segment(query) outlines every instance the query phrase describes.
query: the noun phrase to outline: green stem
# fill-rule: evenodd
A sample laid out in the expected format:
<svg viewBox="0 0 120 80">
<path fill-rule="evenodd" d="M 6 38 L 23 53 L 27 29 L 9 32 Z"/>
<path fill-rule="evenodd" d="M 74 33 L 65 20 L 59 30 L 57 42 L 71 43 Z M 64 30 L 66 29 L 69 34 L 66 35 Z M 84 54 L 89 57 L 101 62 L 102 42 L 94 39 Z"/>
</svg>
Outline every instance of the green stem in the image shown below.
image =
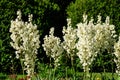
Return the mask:
<svg viewBox="0 0 120 80">
<path fill-rule="evenodd" d="M 23 77 L 24 79 L 24 68 L 22 59 L 20 59 L 21 64 L 22 68 Z"/>
<path fill-rule="evenodd" d="M 90 80 L 89 68 L 89 66 L 84 67 L 86 68 L 86 71 L 84 73 L 84 80 Z"/>
<path fill-rule="evenodd" d="M 66 80 L 67 80 L 68 77 L 67 72 L 67 66 L 66 68 Z"/>
<path fill-rule="evenodd" d="M 113 66 L 113 59 L 112 61 L 112 80 L 114 79 L 114 75 Z M 113 57 L 113 54 L 112 55 Z"/>
<path fill-rule="evenodd" d="M 51 67 L 49 70 L 49 75 L 48 73 L 49 77 L 49 80 L 51 80 Z"/>
<path fill-rule="evenodd" d="M 52 62 L 50 57 L 50 69 L 52 66 L 51 62 Z"/>
<path fill-rule="evenodd" d="M 76 70 L 73 66 L 74 74 L 74 80 L 76 80 Z"/>
<path fill-rule="evenodd" d="M 90 80 L 92 80 L 92 66 L 89 67 L 91 68 L 90 75 Z"/>
<path fill-rule="evenodd" d="M 71 55 L 71 64 L 73 68 L 73 57 Z"/>
<path fill-rule="evenodd" d="M 55 78 L 56 66 L 54 69 L 53 76 L 53 80 L 55 80 Z"/>
</svg>

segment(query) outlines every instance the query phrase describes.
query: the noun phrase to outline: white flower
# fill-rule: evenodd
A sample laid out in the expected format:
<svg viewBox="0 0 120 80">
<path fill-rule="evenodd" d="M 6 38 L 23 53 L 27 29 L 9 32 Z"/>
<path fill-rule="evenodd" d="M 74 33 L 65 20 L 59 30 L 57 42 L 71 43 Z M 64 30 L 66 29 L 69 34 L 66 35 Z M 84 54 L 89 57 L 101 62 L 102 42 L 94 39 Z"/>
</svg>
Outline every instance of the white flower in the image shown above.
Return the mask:
<svg viewBox="0 0 120 80">
<path fill-rule="evenodd" d="M 17 16 L 18 15 L 16 20 L 19 19 L 17 20 L 21 20 L 22 14 L 20 10 L 18 10 L 17 12 Z"/>
<path fill-rule="evenodd" d="M 77 26 L 77 32 L 78 42 L 76 44 L 76 48 L 78 49 L 78 53 L 77 54 L 80 60 L 81 65 L 82 64 L 84 71 L 85 72 L 89 72 L 89 67 L 93 61 L 94 59 L 100 51 L 104 51 L 105 49 L 110 50 L 113 45 L 115 41 L 115 27 L 116 26 L 112 25 L 109 24 L 110 20 L 109 22 L 109 17 L 106 17 L 106 19 L 105 23 L 101 23 L 101 17 L 102 16 L 98 15 L 98 19 L 97 23 L 93 23 L 94 20 L 91 17 L 91 19 L 88 23 L 87 19 L 87 15 L 84 14 L 83 17 L 83 23 L 78 23 Z"/>
<path fill-rule="evenodd" d="M 67 19 L 67 24 L 68 22 L 67 27 L 68 28 L 63 27 L 63 32 L 62 30 L 63 34 L 63 36 L 64 42 L 63 40 L 63 45 L 62 45 L 65 50 L 66 50 L 69 57 L 72 58 L 73 58 L 73 57 L 75 54 L 75 46 L 77 38 L 76 31 L 76 29 L 73 29 L 71 25 L 71 19 Z"/>
<path fill-rule="evenodd" d="M 19 55 L 17 50 L 15 53 L 16 54 L 16 58 L 19 59 Z"/>
<path fill-rule="evenodd" d="M 120 74 L 120 35 L 118 40 L 114 45 L 114 50 L 115 50 L 113 54 L 117 57 L 116 58 L 114 61 L 115 62 L 117 67 L 116 72 L 119 76 Z"/>
<path fill-rule="evenodd" d="M 59 66 L 60 65 L 59 62 L 62 52 L 63 54 L 63 49 L 61 45 L 61 41 L 60 38 L 54 36 L 54 28 L 51 28 L 48 36 L 46 35 L 44 38 L 44 44 L 42 45 L 44 49 L 46 52 L 46 54 L 54 59 L 54 63 L 55 67 Z"/>
<path fill-rule="evenodd" d="M 12 41 L 11 43 L 10 41 L 11 46 L 15 49 L 16 49 L 16 58 L 18 58 L 26 64 L 24 64 L 26 72 L 30 72 L 28 74 L 28 76 L 31 76 L 33 73 L 34 72 L 35 62 L 37 50 L 40 46 L 38 45 L 40 44 L 39 37 L 39 31 L 37 30 L 37 26 L 32 24 L 32 15 L 29 15 L 29 21 L 27 22 L 23 22 L 21 18 L 22 14 L 21 16 L 21 12 L 20 9 L 17 13 L 18 16 L 17 17 L 15 21 L 12 20 L 11 23 L 10 32 L 12 33 L 10 37 L 11 37 Z M 29 69 L 28 67 L 29 65 Z M 32 69 L 33 71 L 31 71 Z"/>
</svg>

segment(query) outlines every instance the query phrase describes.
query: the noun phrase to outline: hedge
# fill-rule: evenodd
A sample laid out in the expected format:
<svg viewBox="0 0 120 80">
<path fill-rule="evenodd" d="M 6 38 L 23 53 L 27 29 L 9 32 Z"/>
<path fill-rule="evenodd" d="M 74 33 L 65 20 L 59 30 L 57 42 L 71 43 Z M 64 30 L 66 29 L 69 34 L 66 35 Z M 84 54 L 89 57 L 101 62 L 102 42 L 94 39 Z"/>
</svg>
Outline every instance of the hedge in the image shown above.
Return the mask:
<svg viewBox="0 0 120 80">
<path fill-rule="evenodd" d="M 66 11 L 67 11 L 68 17 L 70 17 L 72 19 L 72 23 L 74 26 L 78 23 L 81 22 L 83 13 L 86 13 L 88 15 L 89 19 L 92 17 L 95 19 L 96 22 L 97 18 L 96 16 L 100 14 L 102 17 L 102 21 L 104 21 L 107 15 L 108 16 L 110 17 L 110 23 L 115 25 L 116 27 L 117 34 L 118 33 L 120 33 L 120 0 L 77 0 L 73 2 L 68 6 L 68 7 Z"/>
</svg>

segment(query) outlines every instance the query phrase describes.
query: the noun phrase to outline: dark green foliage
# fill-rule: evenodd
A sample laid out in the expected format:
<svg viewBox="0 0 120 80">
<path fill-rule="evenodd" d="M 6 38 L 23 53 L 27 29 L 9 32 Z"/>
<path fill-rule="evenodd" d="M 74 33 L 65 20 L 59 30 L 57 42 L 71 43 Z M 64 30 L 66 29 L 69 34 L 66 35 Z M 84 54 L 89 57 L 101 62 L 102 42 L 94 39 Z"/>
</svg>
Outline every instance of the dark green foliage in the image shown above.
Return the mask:
<svg viewBox="0 0 120 80">
<path fill-rule="evenodd" d="M 0 72 L 9 72 L 7 73 L 11 72 L 11 68 L 13 64 L 15 70 L 19 72 L 20 70 L 21 68 L 18 60 L 15 59 L 15 56 L 14 51 L 15 51 L 10 45 L 10 40 L 11 42 L 9 30 L 10 26 L 11 20 L 13 20 L 17 17 L 16 14 L 16 13 L 19 8 L 22 12 L 22 19 L 25 21 L 29 20 L 28 19 L 28 13 L 33 14 L 33 23 L 37 24 L 38 26 L 39 31 L 40 29 L 40 35 L 43 35 L 42 32 L 45 33 L 47 32 L 44 30 L 48 30 L 48 27 L 54 26 L 49 24 L 52 23 L 49 21 L 52 21 L 50 17 L 53 12 L 58 12 L 59 10 L 59 6 L 56 4 L 52 2 L 49 2 L 49 0 L 1 0 L 0 3 L 0 33 L 1 31 L 0 36 L 0 65 L 1 69 L 0 67 Z M 12 58 L 9 57 L 11 56 Z M 10 62 L 13 61 L 12 63 Z M 15 69 L 20 69 L 18 70 Z"/>
<path fill-rule="evenodd" d="M 69 16 L 72 20 L 73 27 L 74 26 L 78 23 L 82 21 L 82 17 L 83 13 L 86 13 L 87 14 L 89 19 L 92 17 L 96 20 L 95 21 L 97 20 L 97 15 L 101 14 L 100 15 L 102 16 L 102 21 L 104 21 L 106 17 L 106 16 L 110 16 L 110 21 L 112 25 L 113 23 L 116 27 L 117 32 L 120 33 L 120 0 L 96 0 L 98 1 L 94 0 L 76 0 L 75 2 L 71 3 L 69 7 L 68 6 L 67 10 L 68 18 Z"/>
<path fill-rule="evenodd" d="M 7 75 L 0 73 L 0 80 L 6 80 L 7 76 Z"/>
<path fill-rule="evenodd" d="M 91 71 L 94 72 L 113 72 L 114 74 L 116 66 L 116 65 L 114 61 L 115 57 L 114 55 L 110 53 L 105 52 L 103 53 L 99 53 L 95 60 L 93 62 L 91 67 Z"/>
</svg>

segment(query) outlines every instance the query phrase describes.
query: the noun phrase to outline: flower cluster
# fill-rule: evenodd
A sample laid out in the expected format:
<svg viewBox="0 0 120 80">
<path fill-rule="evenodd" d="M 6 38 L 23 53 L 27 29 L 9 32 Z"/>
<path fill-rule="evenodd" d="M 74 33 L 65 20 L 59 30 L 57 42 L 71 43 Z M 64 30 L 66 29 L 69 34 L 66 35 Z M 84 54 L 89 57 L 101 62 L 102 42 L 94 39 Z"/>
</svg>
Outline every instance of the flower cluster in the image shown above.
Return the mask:
<svg viewBox="0 0 120 80">
<path fill-rule="evenodd" d="M 54 36 L 54 28 L 51 28 L 49 33 L 49 37 L 47 34 L 44 39 L 44 44 L 42 45 L 44 49 L 45 50 L 47 55 L 52 58 L 54 59 L 54 63 L 55 67 L 59 66 L 60 65 L 59 62 L 61 55 L 63 51 L 63 49 L 61 45 L 61 41 L 60 38 Z"/>
<path fill-rule="evenodd" d="M 16 52 L 16 58 L 19 58 L 22 63 L 23 61 L 25 68 L 26 71 L 29 77 L 30 76 L 34 73 L 35 62 L 37 51 L 37 50 L 40 46 L 38 45 L 40 44 L 39 37 L 40 37 L 39 35 L 39 31 L 37 29 L 37 25 L 33 25 L 32 22 L 32 15 L 29 15 L 29 22 L 26 22 L 22 21 L 21 17 L 22 17 L 20 9 L 18 12 L 17 10 L 17 15 L 18 15 L 15 21 L 12 20 L 11 23 L 10 32 L 12 33 L 10 37 L 11 37 L 12 41 L 11 43 L 10 41 L 11 46 L 15 49 L 16 49 L 15 54 Z"/>
<path fill-rule="evenodd" d="M 83 15 L 84 21 L 84 23 L 81 23 L 77 24 L 77 28 L 78 26 L 77 31 L 77 35 L 79 39 L 77 43 L 76 44 L 76 48 L 78 49 L 78 53 L 77 54 L 80 59 L 80 62 L 82 65 L 85 73 L 86 72 L 90 70 L 89 67 L 90 66 L 92 62 L 94 57 L 96 54 L 94 54 L 96 50 L 95 41 L 95 31 L 93 21 L 93 19 L 91 19 L 91 22 L 90 20 L 88 24 L 87 19 L 87 15 Z"/>
<path fill-rule="evenodd" d="M 97 24 L 95 24 L 93 23 L 94 19 L 93 21 L 92 17 L 90 21 L 87 21 L 87 15 L 84 14 L 83 17 L 83 23 L 81 23 L 77 24 L 78 28 L 77 29 L 77 35 L 79 39 L 77 43 L 76 44 L 76 48 L 78 49 L 78 53 L 77 54 L 80 59 L 80 63 L 82 64 L 84 71 L 85 72 L 89 72 L 90 68 L 89 68 L 95 57 L 96 55 L 97 57 L 97 53 L 101 52 L 99 51 L 105 51 L 103 50 L 111 48 L 111 45 L 112 47 L 115 41 L 114 37 L 115 38 L 116 37 L 114 27 L 115 27 L 114 25 L 110 25 L 109 22 L 109 17 L 106 17 L 106 21 L 105 23 L 101 23 L 101 16 L 98 15 L 98 19 Z"/>
<path fill-rule="evenodd" d="M 75 47 L 77 38 L 76 31 L 76 29 L 73 29 L 71 25 L 71 19 L 67 19 L 67 24 L 68 22 L 67 28 L 63 27 L 63 32 L 62 30 L 63 34 L 63 39 L 64 39 L 63 43 L 63 47 L 67 52 L 68 55 L 71 59 L 75 54 L 75 49 L 76 45 Z"/>
<path fill-rule="evenodd" d="M 102 16 L 98 15 L 98 20 L 96 25 L 95 26 L 96 33 L 95 38 L 95 39 L 97 43 L 96 45 L 98 49 L 101 49 L 101 51 L 104 51 L 104 49 L 107 49 L 109 53 L 111 49 L 112 51 L 111 47 L 112 49 L 115 42 L 115 39 L 117 35 L 116 36 L 115 32 L 116 34 L 115 27 L 114 25 L 110 25 L 109 17 L 107 15 L 105 22 L 106 23 L 101 23 L 101 17 Z"/>
<path fill-rule="evenodd" d="M 115 61 L 117 67 L 116 72 L 120 77 L 120 35 L 119 38 L 118 42 L 115 43 L 114 48 L 115 52 L 113 53 L 116 57 L 117 58 L 113 60 Z"/>
</svg>

